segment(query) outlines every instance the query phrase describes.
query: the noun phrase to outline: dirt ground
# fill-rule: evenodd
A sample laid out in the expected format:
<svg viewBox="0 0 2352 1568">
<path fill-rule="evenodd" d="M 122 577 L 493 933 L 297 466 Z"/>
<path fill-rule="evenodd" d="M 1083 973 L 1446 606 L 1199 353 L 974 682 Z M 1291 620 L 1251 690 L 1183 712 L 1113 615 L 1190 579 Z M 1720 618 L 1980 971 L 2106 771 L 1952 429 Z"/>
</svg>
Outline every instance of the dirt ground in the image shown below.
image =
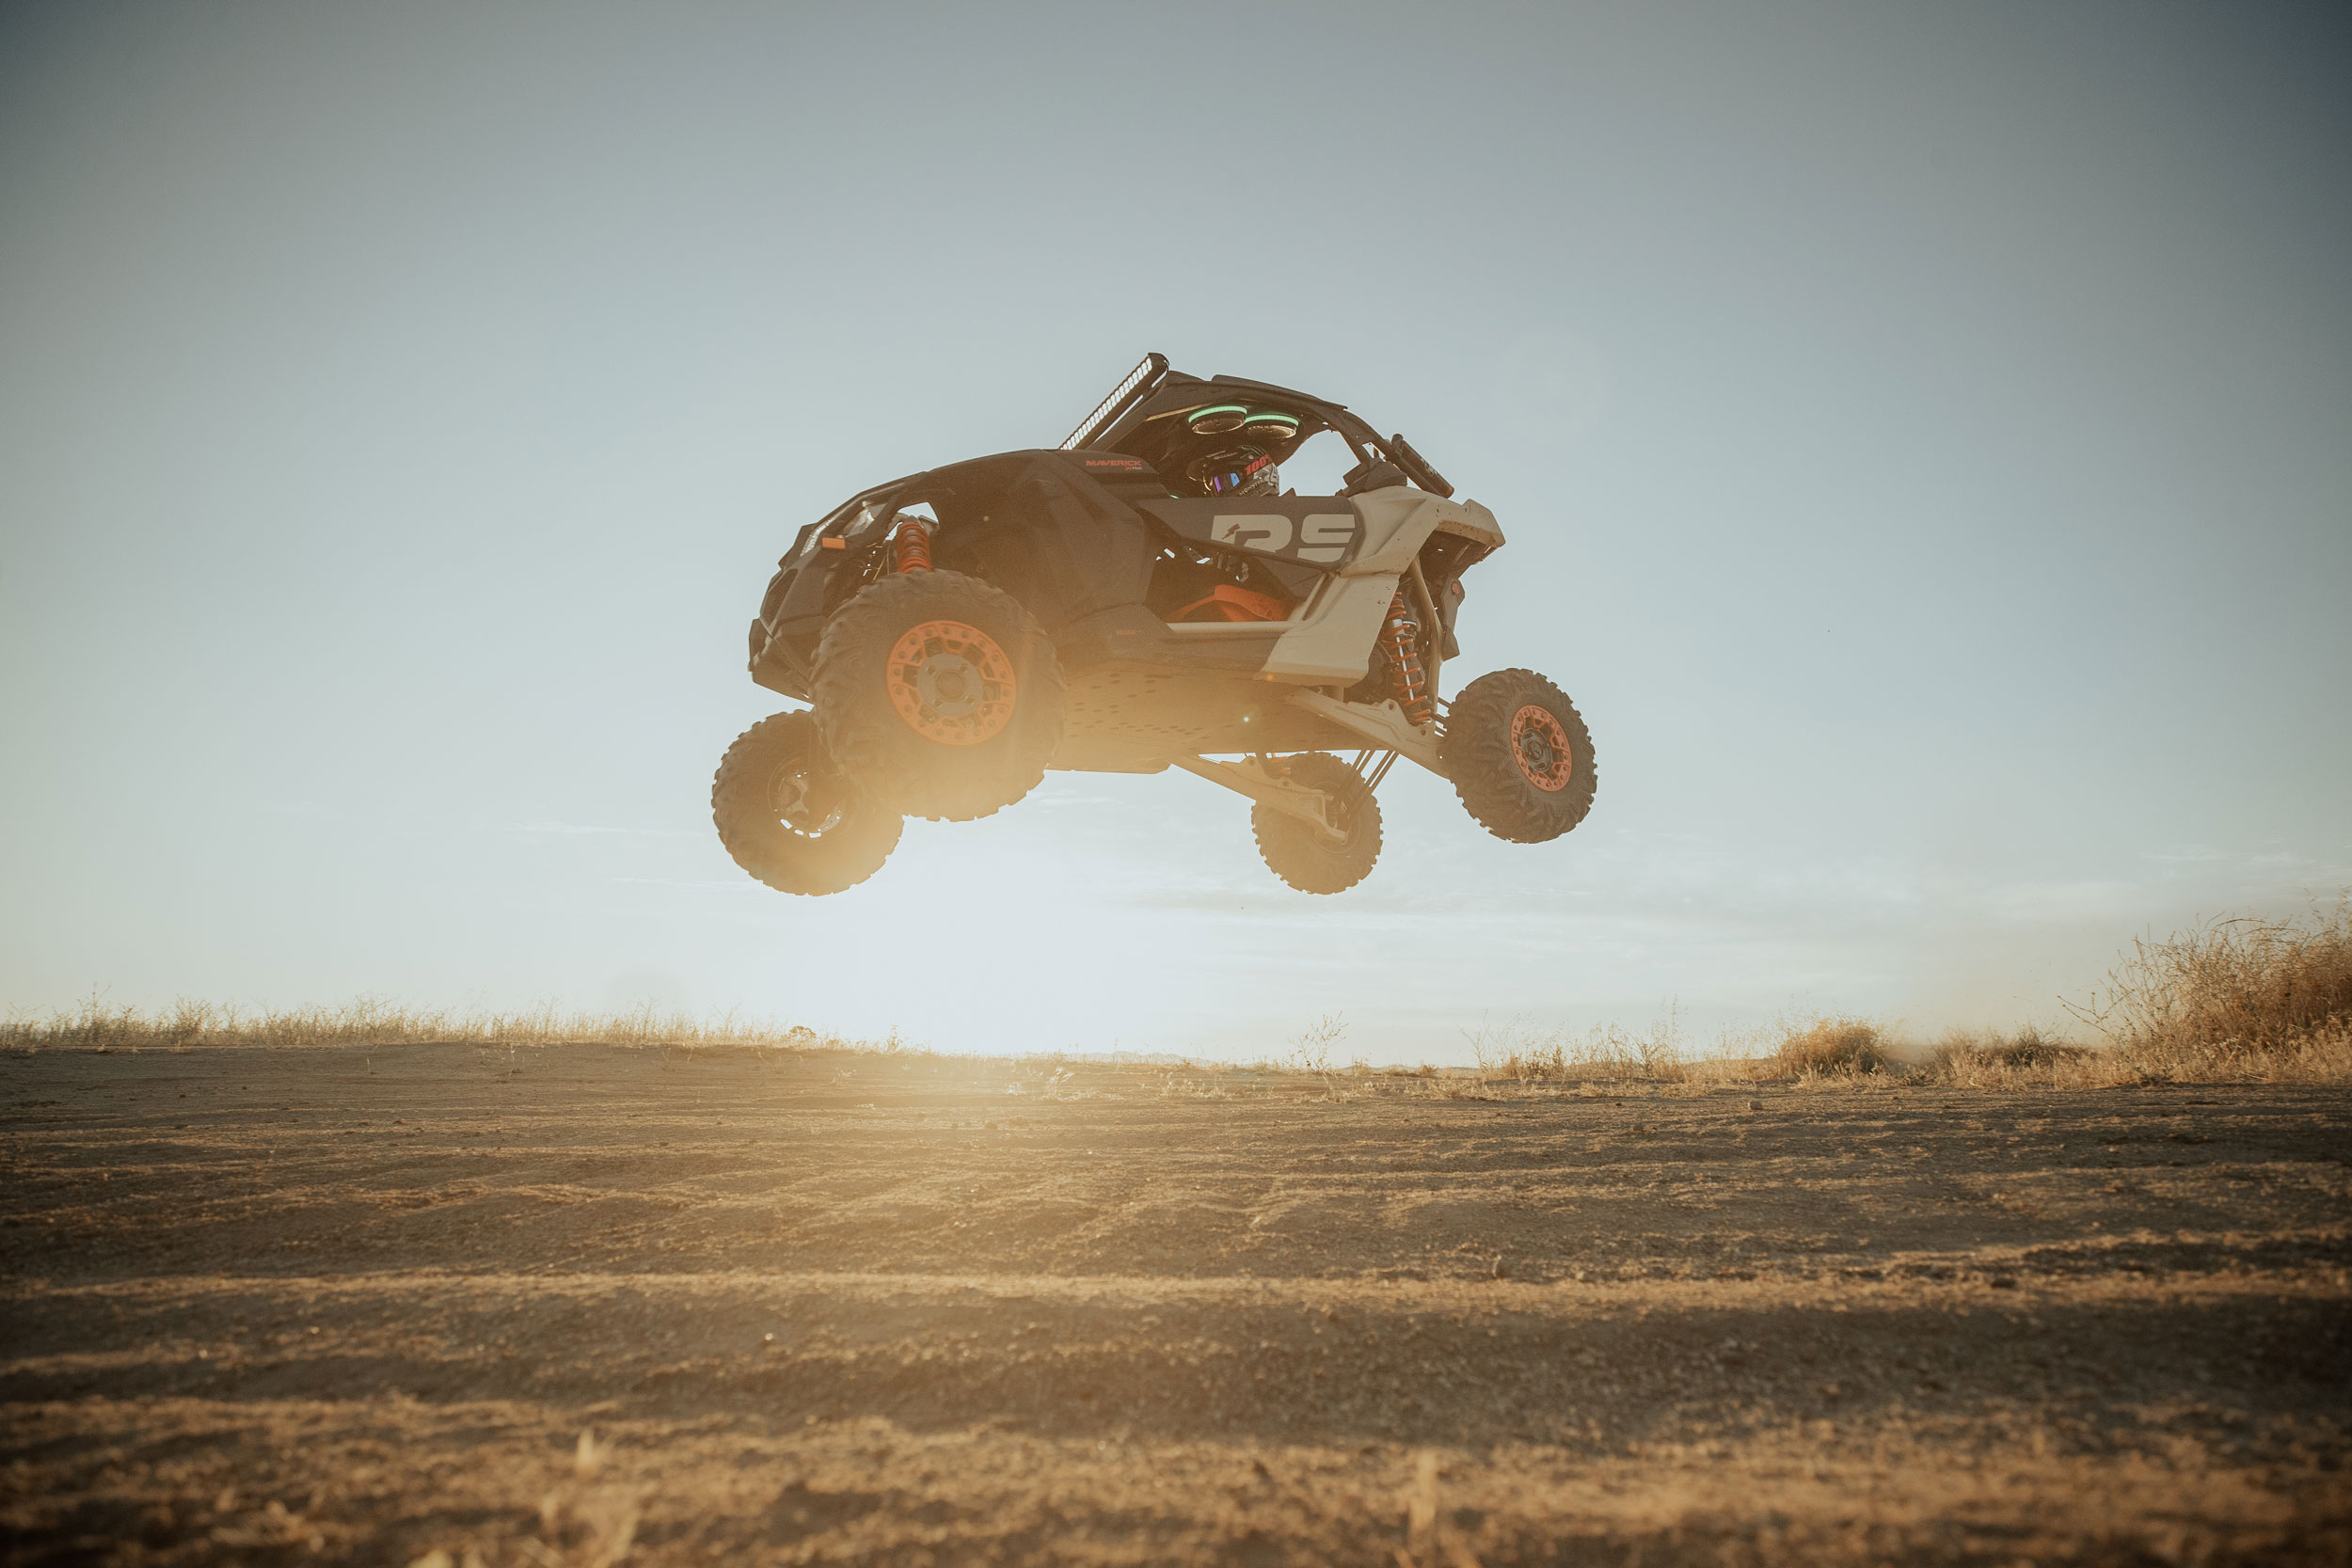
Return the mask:
<svg viewBox="0 0 2352 1568">
<path fill-rule="evenodd" d="M 2340 1089 L 2204 1086 L 2010 1092 L 1753 1085 L 1520 1085 L 832 1053 L 444 1046 L 325 1051 L 46 1052 L 0 1058 L 0 1551 L 9 1562 L 672 1563 L 1041 1561 L 1307 1563 L 2258 1563 L 2352 1561 L 2352 1101 Z"/>
</svg>

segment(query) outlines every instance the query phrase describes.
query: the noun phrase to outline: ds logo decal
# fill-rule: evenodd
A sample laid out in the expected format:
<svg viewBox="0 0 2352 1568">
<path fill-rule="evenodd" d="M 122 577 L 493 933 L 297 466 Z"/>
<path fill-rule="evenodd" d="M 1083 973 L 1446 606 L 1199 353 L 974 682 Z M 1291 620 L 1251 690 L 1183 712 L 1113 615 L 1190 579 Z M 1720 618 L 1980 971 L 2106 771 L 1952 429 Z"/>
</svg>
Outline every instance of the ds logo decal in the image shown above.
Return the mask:
<svg viewBox="0 0 2352 1568">
<path fill-rule="evenodd" d="M 1217 515 L 1212 522 L 1211 540 L 1268 554 L 1291 550 L 1294 530 L 1292 519 L 1282 515 Z M 1338 562 L 1356 537 L 1358 519 L 1352 513 L 1311 515 L 1301 520 L 1297 528 L 1298 543 L 1294 554 L 1300 560 L 1320 562 Z"/>
<path fill-rule="evenodd" d="M 1285 549 L 1291 543 L 1293 528 L 1291 519 L 1281 515 L 1219 515 L 1213 519 L 1211 540 L 1244 548 L 1272 552 Z"/>
<path fill-rule="evenodd" d="M 1355 537 L 1358 520 L 1353 513 L 1334 515 L 1313 515 L 1303 518 L 1298 554 L 1301 559 L 1313 562 L 1335 562 L 1341 560 Z"/>
</svg>

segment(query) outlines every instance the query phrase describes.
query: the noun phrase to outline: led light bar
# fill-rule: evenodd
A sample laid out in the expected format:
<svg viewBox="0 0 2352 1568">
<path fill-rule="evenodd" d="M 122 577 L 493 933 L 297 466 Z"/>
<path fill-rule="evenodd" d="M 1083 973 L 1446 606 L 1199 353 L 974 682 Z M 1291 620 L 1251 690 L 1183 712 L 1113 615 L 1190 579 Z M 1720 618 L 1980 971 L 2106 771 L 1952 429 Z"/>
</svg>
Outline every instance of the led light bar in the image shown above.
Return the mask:
<svg viewBox="0 0 2352 1568">
<path fill-rule="evenodd" d="M 1059 446 L 1058 450 L 1068 451 L 1079 449 L 1096 436 L 1134 402 L 1145 388 L 1167 371 L 1169 362 L 1164 355 L 1151 352 L 1139 363 Z"/>
</svg>

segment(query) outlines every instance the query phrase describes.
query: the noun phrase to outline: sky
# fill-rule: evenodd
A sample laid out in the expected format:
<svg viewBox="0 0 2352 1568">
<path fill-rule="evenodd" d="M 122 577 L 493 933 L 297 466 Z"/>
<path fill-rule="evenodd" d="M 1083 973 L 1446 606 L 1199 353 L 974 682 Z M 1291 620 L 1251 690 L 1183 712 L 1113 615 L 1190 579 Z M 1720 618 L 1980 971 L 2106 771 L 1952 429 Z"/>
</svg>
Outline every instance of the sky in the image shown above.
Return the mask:
<svg viewBox="0 0 2352 1568">
<path fill-rule="evenodd" d="M 1331 1014 L 1343 1059 L 1466 1061 L 1475 1033 L 1677 1022 L 1694 1046 L 1820 1010 L 1875 1015 L 1913 1033 L 2063 1021 L 2133 937 L 2237 911 L 2289 915 L 2352 884 L 2352 11 L 2265 5 L 930 6 L 18 4 L 0 22 L 0 1010 L 33 1016 L 84 1000 L 678 1007 L 971 1051 L 1123 1051 L 1273 1057 Z M 1534 667 L 1570 691 L 1595 734 L 1597 803 L 1575 833 L 1539 847 L 1487 837 L 1436 778 L 1401 766 L 1382 787 L 1387 850 L 1364 885 L 1329 899 L 1291 893 L 1257 862 L 1245 801 L 1188 775 L 1062 775 L 981 823 L 915 823 L 871 882 L 826 900 L 773 895 L 735 870 L 708 825 L 708 776 L 732 736 L 783 704 L 743 673 L 743 628 L 793 531 L 866 484 L 973 454 L 1055 443 L 1144 352 L 1345 401 L 1494 511 L 1510 543 L 1471 573 L 1446 694 L 1486 669 Z"/>
</svg>

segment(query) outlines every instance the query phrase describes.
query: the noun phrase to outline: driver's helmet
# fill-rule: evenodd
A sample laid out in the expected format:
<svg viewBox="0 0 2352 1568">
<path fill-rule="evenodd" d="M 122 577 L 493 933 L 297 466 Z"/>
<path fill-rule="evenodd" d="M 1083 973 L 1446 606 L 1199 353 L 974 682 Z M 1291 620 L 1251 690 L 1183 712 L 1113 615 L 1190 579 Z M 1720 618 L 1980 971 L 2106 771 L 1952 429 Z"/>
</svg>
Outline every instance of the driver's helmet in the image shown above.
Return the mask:
<svg viewBox="0 0 2352 1568">
<path fill-rule="evenodd" d="M 1213 452 L 1192 462 L 1187 468 L 1188 476 L 1202 487 L 1204 494 L 1214 497 L 1271 495 L 1279 493 L 1279 469 L 1270 453 L 1256 446 L 1236 446 Z"/>
</svg>

